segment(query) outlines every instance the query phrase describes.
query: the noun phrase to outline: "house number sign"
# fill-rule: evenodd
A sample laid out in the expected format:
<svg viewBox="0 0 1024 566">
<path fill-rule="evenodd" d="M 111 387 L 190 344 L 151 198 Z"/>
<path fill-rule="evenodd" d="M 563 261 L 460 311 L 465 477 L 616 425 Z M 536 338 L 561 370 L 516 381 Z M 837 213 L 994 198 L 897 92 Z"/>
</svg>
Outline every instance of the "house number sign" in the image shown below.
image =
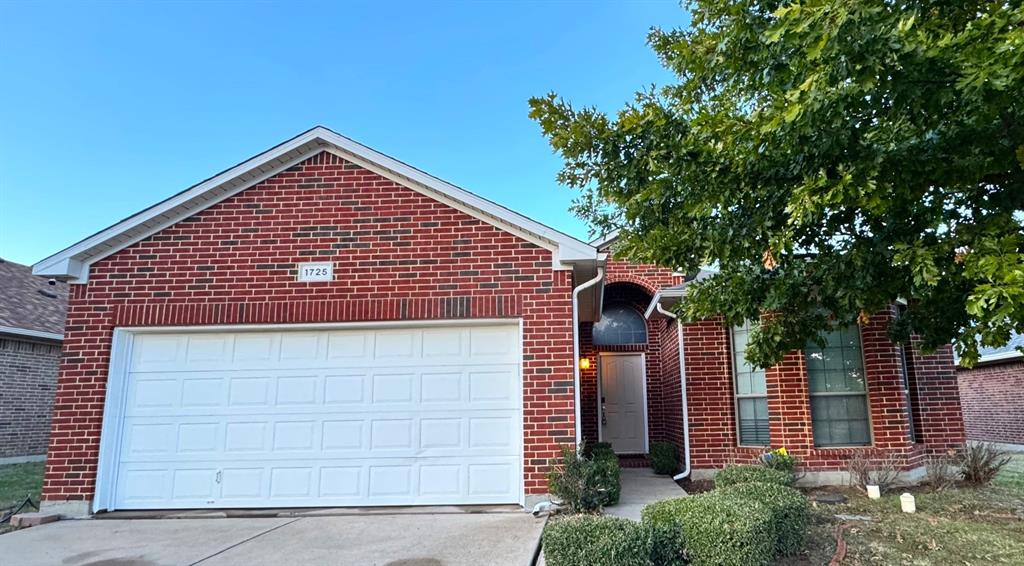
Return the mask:
<svg viewBox="0 0 1024 566">
<path fill-rule="evenodd" d="M 300 263 L 298 267 L 297 280 L 301 282 L 312 282 L 333 281 L 333 262 L 309 262 L 307 263 Z"/>
</svg>

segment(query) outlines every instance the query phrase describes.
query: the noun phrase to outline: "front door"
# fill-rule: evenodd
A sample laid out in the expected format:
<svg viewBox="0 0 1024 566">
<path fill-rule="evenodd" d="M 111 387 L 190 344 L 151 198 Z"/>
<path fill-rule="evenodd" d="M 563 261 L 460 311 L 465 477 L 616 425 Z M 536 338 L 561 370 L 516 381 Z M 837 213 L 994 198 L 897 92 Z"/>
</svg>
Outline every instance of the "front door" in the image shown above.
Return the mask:
<svg viewBox="0 0 1024 566">
<path fill-rule="evenodd" d="M 599 400 L 600 436 L 602 441 L 611 443 L 613 451 L 620 454 L 639 454 L 646 453 L 646 412 L 644 359 L 642 354 L 602 354 L 600 360 L 600 383 Z"/>
</svg>

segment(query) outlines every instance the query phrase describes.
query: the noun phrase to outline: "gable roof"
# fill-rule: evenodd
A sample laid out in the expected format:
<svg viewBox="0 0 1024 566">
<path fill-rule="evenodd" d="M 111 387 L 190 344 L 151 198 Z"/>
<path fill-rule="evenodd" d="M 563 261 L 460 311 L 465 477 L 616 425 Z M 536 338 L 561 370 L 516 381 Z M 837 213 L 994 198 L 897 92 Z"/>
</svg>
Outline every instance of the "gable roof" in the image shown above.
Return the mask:
<svg viewBox="0 0 1024 566">
<path fill-rule="evenodd" d="M 60 282 L 50 285 L 46 278 L 33 275 L 30 267 L 0 258 L 0 334 L 7 334 L 55 340 L 61 340 L 63 336 L 68 297 L 67 283 Z"/>
<path fill-rule="evenodd" d="M 87 282 L 90 265 L 149 236 L 323 151 L 329 151 L 345 159 L 502 229 L 509 231 L 552 251 L 555 268 L 569 267 L 578 262 L 596 262 L 599 258 L 595 247 L 431 175 L 321 126 L 318 126 L 176 194 L 36 263 L 32 273 L 82 283 Z"/>
</svg>

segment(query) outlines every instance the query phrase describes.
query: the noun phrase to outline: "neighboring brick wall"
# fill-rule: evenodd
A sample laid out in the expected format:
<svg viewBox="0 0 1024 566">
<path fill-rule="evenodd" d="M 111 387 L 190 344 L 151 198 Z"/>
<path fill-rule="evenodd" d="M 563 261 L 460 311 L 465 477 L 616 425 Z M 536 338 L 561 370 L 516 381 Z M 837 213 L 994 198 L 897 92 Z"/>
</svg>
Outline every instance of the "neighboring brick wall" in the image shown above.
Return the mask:
<svg viewBox="0 0 1024 566">
<path fill-rule="evenodd" d="M 1024 361 L 1011 361 L 968 369 L 959 369 L 957 374 L 967 436 L 970 440 L 1017 444 L 1024 444 Z"/>
<path fill-rule="evenodd" d="M 808 385 L 803 353 L 798 351 L 787 354 L 782 362 L 766 371 L 771 443 L 773 447 L 784 446 L 801 460 L 808 471 L 844 471 L 850 458 L 859 455 L 872 458 L 894 455 L 900 459 L 902 467 L 909 468 L 919 464 L 923 455 L 962 445 L 964 439 L 959 404 L 950 394 L 951 376 L 954 372 L 949 347 L 927 357 L 916 351 L 908 356 L 909 375 L 915 412 L 916 444 L 910 442 L 899 350 L 887 337 L 886 329 L 894 314 L 885 310 L 860 329 L 869 395 L 873 446 L 861 448 L 814 448 Z M 694 469 L 717 469 L 730 463 L 751 461 L 762 450 L 738 446 L 735 421 L 729 332 L 718 319 L 684 324 L 684 346 L 689 402 L 692 465 Z"/>
<path fill-rule="evenodd" d="M 522 317 L 524 348 L 524 462 L 527 494 L 546 492 L 545 474 L 561 443 L 574 442 L 571 306 L 572 272 L 551 269 L 551 252 L 328 153 L 323 153 L 92 265 L 88 284 L 73 286 L 42 499 L 54 501 L 92 499 L 95 484 L 100 432 L 113 327 L 120 325 L 220 324 L 275 322 L 280 323 L 496 317 Z M 294 277 L 296 262 L 335 261 L 335 282 L 299 284 Z"/>
<path fill-rule="evenodd" d="M 60 344 L 29 341 L 10 338 L 0 338 L 0 458 L 40 455 L 45 454 L 50 433 L 50 417 L 54 398 L 61 348 Z"/>
</svg>

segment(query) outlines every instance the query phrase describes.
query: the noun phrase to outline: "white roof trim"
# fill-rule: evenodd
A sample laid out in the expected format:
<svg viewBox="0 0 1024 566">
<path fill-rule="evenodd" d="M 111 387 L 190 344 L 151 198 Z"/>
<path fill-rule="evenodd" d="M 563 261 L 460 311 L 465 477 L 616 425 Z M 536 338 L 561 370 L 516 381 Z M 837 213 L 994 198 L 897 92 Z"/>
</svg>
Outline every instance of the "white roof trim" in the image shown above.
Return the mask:
<svg viewBox="0 0 1024 566">
<path fill-rule="evenodd" d="M 1019 358 L 1024 358 L 1024 354 L 1016 350 L 1010 350 L 1012 351 L 1003 352 L 980 356 L 976 364 L 1018 359 Z"/>
<path fill-rule="evenodd" d="M 618 228 L 609 233 L 593 239 L 588 243 L 592 246 L 600 250 L 605 248 L 618 239 L 620 232 Z"/>
<path fill-rule="evenodd" d="M 6 334 L 51 340 L 59 341 L 63 341 L 64 335 L 59 333 L 55 333 L 5 326 L 0 325 L 0 334 Z"/>
<path fill-rule="evenodd" d="M 657 307 L 663 299 L 670 298 L 682 298 L 685 294 L 685 289 L 663 289 L 656 292 L 644 314 L 645 319 L 649 319 L 657 312 Z"/>
<path fill-rule="evenodd" d="M 58 253 L 37 262 L 32 268 L 35 275 L 66 278 L 78 283 L 87 282 L 89 265 L 274 175 L 324 150 L 330 151 L 465 212 L 483 221 L 521 236 L 552 251 L 554 265 L 558 267 L 580 261 L 595 262 L 599 260 L 595 247 L 437 178 L 323 127 L 318 126 L 99 232 Z"/>
</svg>

